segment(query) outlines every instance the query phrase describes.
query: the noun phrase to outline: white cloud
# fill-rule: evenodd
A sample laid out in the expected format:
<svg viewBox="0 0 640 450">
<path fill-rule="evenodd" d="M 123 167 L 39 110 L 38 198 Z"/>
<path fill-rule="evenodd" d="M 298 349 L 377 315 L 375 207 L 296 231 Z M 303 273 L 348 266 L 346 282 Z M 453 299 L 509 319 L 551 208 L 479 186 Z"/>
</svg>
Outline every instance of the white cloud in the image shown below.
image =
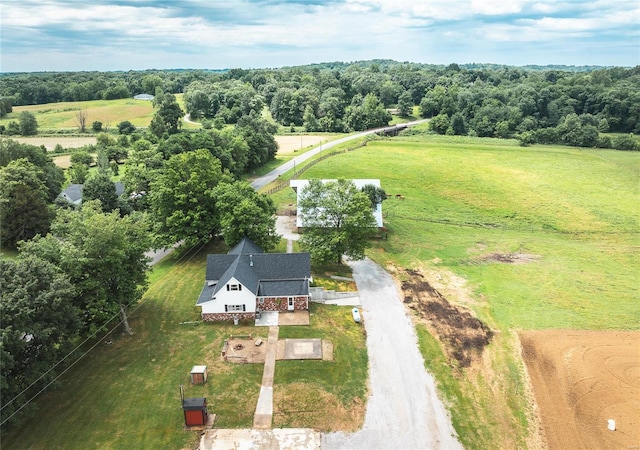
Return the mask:
<svg viewBox="0 0 640 450">
<path fill-rule="evenodd" d="M 285 65 L 332 60 L 352 60 L 384 57 L 421 62 L 464 62 L 462 56 L 478 62 L 517 59 L 511 43 L 519 43 L 519 58 L 541 41 L 553 48 L 575 48 L 574 40 L 605 33 L 615 39 L 620 50 L 619 59 L 637 65 L 637 55 L 628 55 L 629 35 L 637 34 L 637 23 L 640 12 L 637 0 L 597 0 L 589 2 L 574 0 L 350 0 L 314 4 L 290 3 L 285 0 L 253 3 L 248 0 L 191 0 L 188 9 L 184 3 L 162 0 L 124 4 L 109 4 L 109 0 L 102 0 L 76 9 L 67 2 L 52 0 L 2 0 L 3 69 L 7 68 L 7 55 L 16 54 L 15 64 L 27 66 L 18 57 L 39 59 L 28 64 L 49 63 L 50 58 L 27 56 L 26 47 L 45 54 L 64 49 L 63 55 L 82 54 L 83 47 L 94 46 L 107 54 L 119 54 L 123 65 L 127 55 L 146 55 L 135 60 L 135 64 L 148 64 L 157 57 L 155 66 L 171 67 L 178 63 L 182 67 L 194 67 L 214 60 L 216 67 L 232 66 Z M 588 52 L 581 56 L 586 63 L 597 63 Z M 93 51 L 84 60 L 95 56 Z"/>
</svg>

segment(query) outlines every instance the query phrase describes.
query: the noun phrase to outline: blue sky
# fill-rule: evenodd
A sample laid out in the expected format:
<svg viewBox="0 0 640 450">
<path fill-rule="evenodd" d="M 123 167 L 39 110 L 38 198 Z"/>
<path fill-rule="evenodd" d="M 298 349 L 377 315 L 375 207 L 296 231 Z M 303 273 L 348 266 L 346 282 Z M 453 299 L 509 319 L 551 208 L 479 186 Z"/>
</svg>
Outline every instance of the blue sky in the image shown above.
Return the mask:
<svg viewBox="0 0 640 450">
<path fill-rule="evenodd" d="M 634 66 L 640 64 L 640 1 L 634 0 L 96 0 L 87 3 L 73 0 L 2 0 L 0 4 L 0 71 L 133 70 L 143 69 L 200 68 L 216 69 L 277 67 L 335 61 L 353 61 L 379 58 L 434 64 L 462 63 L 602 65 Z"/>
</svg>

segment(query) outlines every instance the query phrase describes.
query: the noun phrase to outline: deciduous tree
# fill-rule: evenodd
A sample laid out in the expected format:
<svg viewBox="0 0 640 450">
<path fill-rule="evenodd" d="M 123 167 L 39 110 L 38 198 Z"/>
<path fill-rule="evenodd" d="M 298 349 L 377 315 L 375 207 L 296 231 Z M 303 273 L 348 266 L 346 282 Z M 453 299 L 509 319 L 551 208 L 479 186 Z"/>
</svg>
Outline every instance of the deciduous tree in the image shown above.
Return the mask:
<svg viewBox="0 0 640 450">
<path fill-rule="evenodd" d="M 220 161 L 212 156 L 205 148 L 172 156 L 167 162 L 157 178 L 151 182 L 150 210 L 161 245 L 171 245 L 182 240 L 189 246 L 207 240 L 220 231 L 220 220 L 214 188 L 222 181 L 231 181 L 230 176 L 223 173 Z"/>
<path fill-rule="evenodd" d="M 27 144 L 22 144 L 10 139 L 2 139 L 0 142 L 0 167 L 5 166 L 11 162 L 18 159 L 25 158 L 37 167 L 42 173 L 41 177 L 47 189 L 47 198 L 48 202 L 53 202 L 60 192 L 65 178 L 63 170 L 55 165 L 52 159 L 43 148 Z"/>
<path fill-rule="evenodd" d="M 230 246 L 237 244 L 246 236 L 266 251 L 273 249 L 280 240 L 280 236 L 276 233 L 275 220 L 276 209 L 271 198 L 254 190 L 246 181 L 236 181 L 231 183 L 220 183 L 215 190 L 215 194 L 220 216 L 221 232 L 226 243 Z"/>
<path fill-rule="evenodd" d="M 47 189 L 42 180 L 43 176 L 42 171 L 26 159 L 20 159 L 10 162 L 7 166 L 0 168 L 0 240 L 3 246 L 15 247 L 18 241 L 31 239 L 37 234 L 44 234 L 48 232 L 52 216 L 47 200 Z"/>
<path fill-rule="evenodd" d="M 16 259 L 0 258 L 0 316 L 2 320 L 0 326 L 0 394 L 2 401 L 0 420 L 7 420 L 22 407 L 27 399 L 22 393 L 32 394 L 47 385 L 56 373 L 48 371 L 64 355 L 69 351 L 73 338 L 77 336 L 80 323 L 79 319 L 80 311 L 72 302 L 76 292 L 68 277 L 53 264 L 34 256 L 21 256 Z"/>
<path fill-rule="evenodd" d="M 38 124 L 35 116 L 31 112 L 27 111 L 22 111 L 19 116 L 19 126 L 20 134 L 24 136 L 37 135 Z"/>
<path fill-rule="evenodd" d="M 148 259 L 145 254 L 151 248 L 149 226 L 142 214 L 132 214 L 121 218 L 117 211 L 106 213 L 102 211 L 100 203 L 95 201 L 84 201 L 80 210 L 59 210 L 50 232 L 45 238 L 34 239 L 20 247 L 21 253 L 38 256 L 55 264 L 67 274 L 76 288 L 74 303 L 82 312 L 82 330 L 88 333 L 101 327 L 115 315 L 120 315 L 125 332 L 131 333 L 127 318 L 128 308 L 140 299 L 146 285 L 146 273 L 148 269 Z"/>
<path fill-rule="evenodd" d="M 304 232 L 301 239 L 301 244 L 310 252 L 312 259 L 318 262 L 341 262 L 343 254 L 355 259 L 363 259 L 365 250 L 369 245 L 369 240 L 375 231 L 376 223 L 372 213 L 371 201 L 367 195 L 357 189 L 353 182 L 346 180 L 324 183 L 319 180 L 311 180 L 301 193 L 301 198 L 298 207 L 304 227 Z"/>
</svg>

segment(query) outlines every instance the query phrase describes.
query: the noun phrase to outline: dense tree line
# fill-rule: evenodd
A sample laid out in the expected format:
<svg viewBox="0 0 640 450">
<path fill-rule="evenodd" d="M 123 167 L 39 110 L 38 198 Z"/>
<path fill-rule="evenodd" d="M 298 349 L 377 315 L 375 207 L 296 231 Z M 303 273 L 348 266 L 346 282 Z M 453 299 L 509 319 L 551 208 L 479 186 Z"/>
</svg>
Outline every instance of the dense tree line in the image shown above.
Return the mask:
<svg viewBox="0 0 640 450">
<path fill-rule="evenodd" d="M 484 137 L 518 137 L 524 145 L 534 142 L 624 148 L 632 146 L 628 138 L 613 139 L 596 137 L 593 132 L 640 133 L 640 68 L 612 68 L 549 66 L 514 67 L 482 64 L 440 66 L 379 60 L 351 63 L 328 63 L 278 69 L 232 70 L 216 72 L 189 70 L 173 71 L 99 72 L 26 74 L 7 74 L 0 76 L 0 112 L 10 109 L 12 105 L 126 96 L 141 92 L 170 94 L 184 91 L 186 112 L 196 119 L 204 119 L 205 126 L 219 129 L 268 108 L 274 120 L 284 126 L 304 127 L 309 131 L 342 132 L 386 125 L 392 117 L 384 109 L 395 108 L 403 115 L 411 115 L 413 105 L 419 105 L 420 116 L 433 118 L 433 131 L 444 134 L 469 134 Z M 177 131 L 156 120 L 153 127 L 156 135 Z"/>
<path fill-rule="evenodd" d="M 172 93 L 180 93 L 190 83 L 194 80 L 220 76 L 214 72 L 169 70 L 165 71 L 148 70 L 148 71 L 108 72 L 55 72 L 33 73 L 8 73 L 0 74 L 0 97 L 8 101 L 10 105 L 15 106 L 61 102 L 68 101 L 107 100 L 121 98 L 127 98 L 137 94 L 144 93 L 155 95 L 157 88 L 161 88 L 163 92 Z"/>
<path fill-rule="evenodd" d="M 595 132 L 640 133 L 640 67 L 630 68 L 534 68 L 483 65 L 465 66 L 434 66 L 383 61 L 372 61 L 352 64 L 338 63 L 268 70 L 239 71 L 222 81 L 199 80 L 185 87 L 186 110 L 195 117 L 202 117 L 226 122 L 235 120 L 230 111 L 240 114 L 249 102 L 258 106 L 262 100 L 276 121 L 284 126 L 303 126 L 309 131 L 341 131 L 358 130 L 386 124 L 391 119 L 383 110 L 395 106 L 402 115 L 409 115 L 413 105 L 418 105 L 421 117 L 434 117 L 433 131 L 444 134 L 469 134 L 485 137 L 520 137 L 525 142 L 550 142 L 577 145 L 610 147 L 614 144 L 606 139 L 593 138 Z M 581 130 L 575 131 L 577 123 L 573 115 L 578 116 Z M 563 126 L 573 131 L 566 133 Z"/>
</svg>

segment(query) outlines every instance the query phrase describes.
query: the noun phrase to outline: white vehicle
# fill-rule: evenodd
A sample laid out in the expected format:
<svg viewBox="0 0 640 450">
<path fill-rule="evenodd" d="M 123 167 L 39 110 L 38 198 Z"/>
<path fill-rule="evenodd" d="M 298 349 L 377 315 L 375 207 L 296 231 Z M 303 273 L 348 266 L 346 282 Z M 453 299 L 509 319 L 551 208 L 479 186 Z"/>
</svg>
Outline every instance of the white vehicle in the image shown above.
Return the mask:
<svg viewBox="0 0 640 450">
<path fill-rule="evenodd" d="M 352 314 L 353 318 L 356 323 L 360 323 L 361 321 L 361 319 L 360 314 L 358 308 L 353 308 L 352 310 Z"/>
</svg>

